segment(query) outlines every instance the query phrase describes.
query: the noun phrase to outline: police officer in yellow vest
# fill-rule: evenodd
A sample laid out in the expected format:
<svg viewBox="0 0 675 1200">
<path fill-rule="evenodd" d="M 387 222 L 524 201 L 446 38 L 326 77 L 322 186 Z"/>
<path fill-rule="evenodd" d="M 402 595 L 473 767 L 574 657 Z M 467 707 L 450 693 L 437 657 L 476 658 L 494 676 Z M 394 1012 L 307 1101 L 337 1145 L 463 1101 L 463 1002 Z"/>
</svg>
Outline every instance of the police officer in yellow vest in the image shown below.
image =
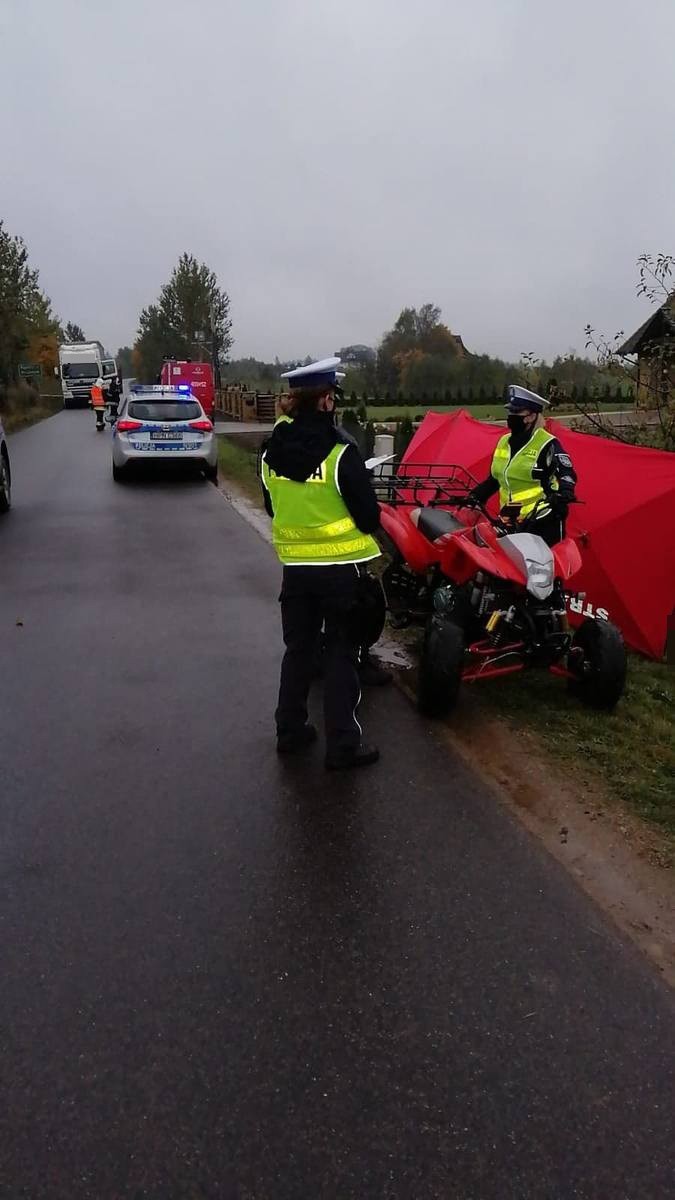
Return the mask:
<svg viewBox="0 0 675 1200">
<path fill-rule="evenodd" d="M 267 511 L 273 517 L 273 543 L 283 567 L 281 610 L 285 648 L 276 716 L 278 751 L 285 754 L 300 751 L 316 740 L 316 729 L 308 723 L 307 700 L 314 669 L 316 643 L 323 623 L 325 631 L 324 719 L 326 739 L 326 768 L 338 769 L 375 763 L 380 755 L 376 747 L 364 744 L 357 716 L 360 692 L 357 670 L 359 632 L 357 615 L 360 590 L 359 565 L 379 556 L 380 550 L 373 536 L 379 525 L 379 506 L 358 449 L 341 441 L 334 422 L 335 395 L 339 390 L 339 358 L 330 358 L 286 373 L 293 401 L 293 420 L 278 420 L 262 457 L 262 480 Z"/>
<path fill-rule="evenodd" d="M 472 490 L 471 499 L 483 504 L 498 491 L 501 518 L 517 528 L 527 523 L 528 531 L 541 536 L 550 546 L 564 538 L 569 503 L 574 501 L 577 478 L 572 462 L 558 439 L 545 429 L 544 412 L 549 403 L 538 394 L 516 385 L 508 385 L 506 406 L 509 433 L 500 438 L 494 452 L 490 476 Z"/>
<path fill-rule="evenodd" d="M 371 656 L 371 641 L 365 641 L 359 646 L 357 667 L 361 686 L 380 687 L 389 684 L 392 680 L 392 674 Z M 379 598 L 381 594 L 381 585 L 377 579 L 364 572 L 361 577 L 362 585 L 361 602 L 363 606 L 364 627 L 361 634 L 372 633 L 373 627 L 369 617 L 379 621 Z M 291 392 L 280 397 L 278 405 L 279 413 L 274 424 L 292 421 L 294 405 Z M 315 676 L 323 676 L 324 639 L 321 633 L 315 655 Z M 336 426 L 336 432 L 340 442 L 352 444 L 359 450 L 358 443 L 343 427 Z M 266 449 L 266 441 L 261 449 Z"/>
</svg>

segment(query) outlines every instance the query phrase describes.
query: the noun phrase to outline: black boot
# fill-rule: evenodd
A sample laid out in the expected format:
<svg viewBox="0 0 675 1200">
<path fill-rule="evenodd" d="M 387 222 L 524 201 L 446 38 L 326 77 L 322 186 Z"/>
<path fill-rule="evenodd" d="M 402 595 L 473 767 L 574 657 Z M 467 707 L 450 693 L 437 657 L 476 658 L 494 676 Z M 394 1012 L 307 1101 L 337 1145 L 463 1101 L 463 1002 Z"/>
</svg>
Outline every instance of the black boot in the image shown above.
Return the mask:
<svg viewBox="0 0 675 1200">
<path fill-rule="evenodd" d="M 376 746 L 363 743 L 350 750 L 327 753 L 325 760 L 325 766 L 327 770 L 341 770 L 375 764 L 380 758 L 379 750 Z"/>
<path fill-rule="evenodd" d="M 298 753 L 310 746 L 317 740 L 317 731 L 314 725 L 307 723 L 303 728 L 296 733 L 290 734 L 282 734 L 277 736 L 277 753 L 281 755 Z"/>
</svg>

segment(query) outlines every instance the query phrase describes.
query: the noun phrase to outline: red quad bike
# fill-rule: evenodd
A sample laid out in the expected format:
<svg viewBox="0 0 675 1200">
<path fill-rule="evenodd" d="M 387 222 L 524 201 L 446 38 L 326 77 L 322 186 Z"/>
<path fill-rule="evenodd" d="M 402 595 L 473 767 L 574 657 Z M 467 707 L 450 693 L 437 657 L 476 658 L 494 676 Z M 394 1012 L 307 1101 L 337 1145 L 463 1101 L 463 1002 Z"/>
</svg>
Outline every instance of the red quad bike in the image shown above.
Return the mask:
<svg viewBox="0 0 675 1200">
<path fill-rule="evenodd" d="M 583 563 L 577 543 L 568 537 L 552 548 L 529 529 L 537 512 L 515 531 L 480 507 L 466 507 L 467 495 L 476 482 L 464 467 L 404 464 L 382 469 L 373 481 L 381 507 L 381 542 L 390 559 L 381 579 L 393 625 L 424 624 L 424 632 L 419 671 L 418 706 L 428 716 L 443 716 L 455 705 L 461 681 L 472 682 L 511 674 L 536 666 L 567 679 L 570 689 L 591 707 L 610 710 L 618 703 L 625 685 L 626 655 L 620 630 L 606 620 L 588 619 L 572 632 L 567 615 L 568 584 Z"/>
</svg>

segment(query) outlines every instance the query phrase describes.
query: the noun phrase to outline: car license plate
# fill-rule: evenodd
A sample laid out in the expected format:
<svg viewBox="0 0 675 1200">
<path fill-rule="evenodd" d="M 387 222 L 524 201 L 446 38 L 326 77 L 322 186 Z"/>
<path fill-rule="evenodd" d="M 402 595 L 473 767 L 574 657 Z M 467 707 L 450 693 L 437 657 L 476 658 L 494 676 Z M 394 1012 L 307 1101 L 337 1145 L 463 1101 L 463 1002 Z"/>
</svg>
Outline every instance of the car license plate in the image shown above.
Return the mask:
<svg viewBox="0 0 675 1200">
<path fill-rule="evenodd" d="M 183 442 L 183 432 L 165 431 L 151 431 L 150 435 L 151 441 L 162 441 Z"/>
</svg>

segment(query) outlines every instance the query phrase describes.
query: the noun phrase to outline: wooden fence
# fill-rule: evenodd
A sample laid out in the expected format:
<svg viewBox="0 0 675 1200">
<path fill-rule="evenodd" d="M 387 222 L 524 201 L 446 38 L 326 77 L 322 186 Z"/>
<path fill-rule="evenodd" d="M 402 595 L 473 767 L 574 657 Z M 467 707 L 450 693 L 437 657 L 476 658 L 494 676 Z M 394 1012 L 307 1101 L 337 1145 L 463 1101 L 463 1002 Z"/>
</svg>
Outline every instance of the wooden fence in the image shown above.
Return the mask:
<svg viewBox="0 0 675 1200">
<path fill-rule="evenodd" d="M 225 419 L 249 423 L 273 423 L 278 413 L 279 394 L 255 392 L 240 386 L 233 385 L 217 390 L 216 395 L 216 409 Z"/>
</svg>

